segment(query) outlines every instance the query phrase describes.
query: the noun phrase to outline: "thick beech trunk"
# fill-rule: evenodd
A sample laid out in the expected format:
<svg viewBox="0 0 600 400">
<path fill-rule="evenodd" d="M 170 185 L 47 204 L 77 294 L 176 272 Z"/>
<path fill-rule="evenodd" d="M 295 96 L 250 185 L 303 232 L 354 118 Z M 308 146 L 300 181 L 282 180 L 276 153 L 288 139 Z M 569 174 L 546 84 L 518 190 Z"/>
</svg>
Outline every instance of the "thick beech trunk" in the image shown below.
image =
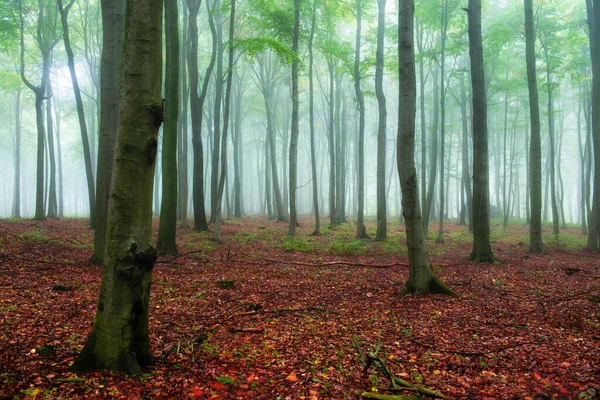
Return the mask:
<svg viewBox="0 0 600 400">
<path fill-rule="evenodd" d="M 153 265 L 156 258 L 156 252 L 152 246 L 152 188 L 157 152 L 157 137 L 162 118 L 161 82 L 162 74 L 162 0 L 128 0 L 126 12 L 126 39 L 123 50 L 123 75 L 118 126 L 114 175 L 109 207 L 106 255 L 97 310 L 93 329 L 84 347 L 72 366 L 72 371 L 115 370 L 131 375 L 139 374 L 141 366 L 150 364 L 152 360 L 148 336 L 149 296 Z"/>
</svg>

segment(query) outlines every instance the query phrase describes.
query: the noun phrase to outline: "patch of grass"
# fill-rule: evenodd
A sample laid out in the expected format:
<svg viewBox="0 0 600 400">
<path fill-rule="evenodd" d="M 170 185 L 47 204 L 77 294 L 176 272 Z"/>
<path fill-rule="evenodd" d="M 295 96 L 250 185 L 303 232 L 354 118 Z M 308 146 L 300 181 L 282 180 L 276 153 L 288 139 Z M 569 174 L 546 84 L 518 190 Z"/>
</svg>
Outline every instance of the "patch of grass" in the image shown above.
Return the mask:
<svg viewBox="0 0 600 400">
<path fill-rule="evenodd" d="M 586 239 L 569 233 L 561 233 L 558 235 L 550 234 L 545 236 L 544 240 L 547 246 L 549 246 L 563 249 L 576 250 L 580 250 L 586 247 Z"/>
<path fill-rule="evenodd" d="M 397 236 L 392 238 L 388 238 L 386 241 L 379 243 L 380 250 L 384 253 L 392 255 L 407 255 L 407 248 L 403 241 L 402 243 Z"/>
<path fill-rule="evenodd" d="M 286 237 L 283 241 L 282 245 L 285 252 L 296 252 L 296 251 L 308 253 L 313 253 L 318 250 L 318 246 L 314 239 L 306 237 L 302 237 L 295 236 L 293 237 Z"/>
<path fill-rule="evenodd" d="M 232 378 L 228 376 L 218 376 L 216 380 L 220 383 L 226 385 L 233 385 L 235 384 L 235 380 Z"/>
<path fill-rule="evenodd" d="M 235 283 L 233 280 L 229 280 L 223 279 L 225 280 L 219 280 L 217 283 L 219 287 L 223 289 L 228 289 L 233 288 L 235 287 Z"/>
<path fill-rule="evenodd" d="M 342 240 L 331 240 L 329 243 L 329 248 L 332 254 L 336 255 L 351 256 L 364 255 L 367 249 L 367 244 L 362 240 L 358 239 L 350 240 L 347 237 Z"/>
<path fill-rule="evenodd" d="M 33 241 L 45 241 L 49 239 L 49 237 L 44 230 L 37 228 L 25 232 L 21 235 L 24 240 Z"/>
</svg>

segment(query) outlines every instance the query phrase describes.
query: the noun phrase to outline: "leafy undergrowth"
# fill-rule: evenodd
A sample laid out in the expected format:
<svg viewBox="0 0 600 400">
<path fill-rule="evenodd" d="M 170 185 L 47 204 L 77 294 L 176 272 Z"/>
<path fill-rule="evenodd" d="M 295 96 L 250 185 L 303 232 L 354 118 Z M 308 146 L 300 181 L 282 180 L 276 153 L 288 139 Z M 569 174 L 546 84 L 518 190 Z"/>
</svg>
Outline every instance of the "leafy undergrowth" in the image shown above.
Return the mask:
<svg viewBox="0 0 600 400">
<path fill-rule="evenodd" d="M 355 341 L 364 352 L 380 344 L 379 355 L 397 377 L 435 389 L 451 398 L 592 398 L 600 389 L 600 256 L 579 250 L 583 239 L 576 228 L 567 229 L 559 238 L 545 236 L 548 246 L 545 256 L 527 253 L 527 226 L 493 227 L 493 249 L 501 262 L 489 266 L 469 263 L 470 235 L 464 228 L 448 222 L 445 244 L 428 241 L 434 270 L 460 297 L 398 295 L 408 275 L 403 227 L 392 222 L 388 242 L 355 241 L 353 225 L 347 224 L 332 230 L 324 229 L 322 237 L 311 237 L 311 219 L 302 220 L 296 239 L 286 239 L 287 224 L 257 219 L 234 220 L 223 226 L 223 244 L 213 243 L 210 234 L 178 230 L 180 252 L 191 252 L 176 259 L 162 256 L 154 271 L 150 318 L 151 345 L 157 361 L 140 376 L 128 378 L 117 373 L 70 374 L 69 367 L 91 331 L 100 280 L 101 267 L 87 265 L 92 251 L 92 233 L 85 220 L 0 221 L 0 398 L 166 398 L 323 399 L 359 398 L 363 390 L 385 393 L 390 384 L 372 370 L 365 374 Z M 373 235 L 372 221 L 367 227 Z"/>
</svg>

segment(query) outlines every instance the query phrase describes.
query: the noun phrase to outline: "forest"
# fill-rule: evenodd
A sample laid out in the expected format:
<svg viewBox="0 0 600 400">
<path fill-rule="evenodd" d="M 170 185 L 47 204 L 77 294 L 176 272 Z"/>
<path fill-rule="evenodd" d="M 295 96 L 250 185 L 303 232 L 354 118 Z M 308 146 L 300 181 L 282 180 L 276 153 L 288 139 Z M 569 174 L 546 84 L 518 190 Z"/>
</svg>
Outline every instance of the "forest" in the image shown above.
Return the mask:
<svg viewBox="0 0 600 400">
<path fill-rule="evenodd" d="M 0 399 L 109 398 L 284 399 L 600 399 L 600 0 L 0 0 Z"/>
</svg>

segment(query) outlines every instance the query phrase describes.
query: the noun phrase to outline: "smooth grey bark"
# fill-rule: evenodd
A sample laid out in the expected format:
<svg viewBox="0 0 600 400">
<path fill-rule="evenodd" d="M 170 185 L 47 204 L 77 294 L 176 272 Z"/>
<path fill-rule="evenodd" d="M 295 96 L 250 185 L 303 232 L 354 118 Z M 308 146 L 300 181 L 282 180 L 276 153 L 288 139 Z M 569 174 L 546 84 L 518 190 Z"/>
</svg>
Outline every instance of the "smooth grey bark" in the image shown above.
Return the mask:
<svg viewBox="0 0 600 400">
<path fill-rule="evenodd" d="M 419 203 L 417 176 L 414 160 L 415 136 L 416 90 L 413 23 L 414 11 L 414 0 L 400 0 L 398 31 L 399 77 L 399 109 L 397 166 L 401 184 L 403 213 L 405 221 L 409 262 L 409 278 L 404 287 L 403 293 L 415 293 L 419 294 L 440 293 L 455 294 L 434 276 L 429 263 L 424 230 Z"/>
<path fill-rule="evenodd" d="M 204 159 L 202 138 L 201 134 L 203 115 L 203 108 L 211 75 L 215 65 L 217 49 L 216 30 L 209 0 L 206 1 L 208 18 L 212 39 L 212 45 L 211 58 L 205 74 L 200 94 L 198 94 L 198 35 L 197 16 L 202 0 L 187 0 L 187 6 L 189 11 L 188 20 L 190 44 L 187 57 L 187 63 L 190 85 L 190 107 L 192 127 L 192 140 L 194 160 L 193 165 L 193 198 L 194 220 L 194 231 L 208 231 L 204 198 Z"/>
<path fill-rule="evenodd" d="M 22 133 L 21 124 L 21 97 L 22 89 L 20 88 L 16 91 L 14 111 L 15 115 L 14 155 L 14 180 L 13 201 L 11 215 L 14 218 L 21 218 L 21 137 Z"/>
<path fill-rule="evenodd" d="M 57 194 L 58 200 L 58 217 L 60 218 L 64 217 L 64 208 L 63 171 L 62 160 L 61 137 L 61 120 L 60 109 L 59 105 L 60 101 L 58 95 L 58 91 L 54 95 L 54 99 L 53 103 L 54 107 L 54 112 L 56 117 L 55 126 L 56 147 L 57 151 L 57 164 L 58 186 L 58 190 Z"/>
<path fill-rule="evenodd" d="M 316 23 L 317 0 L 313 0 L 310 30 L 308 44 L 309 60 L 308 64 L 309 84 L 309 107 L 310 141 L 311 170 L 312 182 L 312 191 L 313 211 L 315 215 L 315 227 L 312 233 L 313 236 L 320 236 L 320 214 L 318 198 L 318 183 L 317 178 L 316 155 L 315 130 L 314 111 L 314 96 L 313 61 L 314 57 L 313 50 L 314 38 Z"/>
<path fill-rule="evenodd" d="M 56 189 L 57 180 L 56 161 L 54 145 L 54 131 L 52 113 L 52 90 L 49 84 L 46 92 L 50 94 L 46 100 L 46 117 L 48 153 L 48 158 L 50 166 L 48 197 L 47 218 L 58 218 L 57 190 Z"/>
<path fill-rule="evenodd" d="M 461 162 L 462 168 L 462 179 L 464 190 L 461 192 L 466 193 L 466 205 L 469 222 L 468 223 L 469 231 L 473 232 L 473 209 L 471 183 L 471 170 L 469 160 L 468 131 L 468 125 L 467 121 L 468 117 L 467 110 L 467 96 L 465 86 L 464 72 L 462 69 L 460 72 L 460 81 L 459 79 L 461 97 L 460 98 L 461 115 L 462 137 L 462 153 Z"/>
<path fill-rule="evenodd" d="M 25 26 L 24 22 L 22 0 L 18 1 L 20 24 L 20 75 L 23 82 L 34 94 L 35 98 L 36 132 L 37 143 L 36 148 L 36 182 L 35 209 L 34 220 L 45 220 L 44 170 L 45 162 L 45 130 L 43 116 L 43 102 L 45 98 L 46 87 L 49 80 L 51 53 L 54 47 L 58 42 L 60 35 L 57 31 L 55 16 L 51 15 L 52 7 L 45 7 L 43 0 L 38 0 L 38 15 L 37 24 L 38 28 L 35 35 L 35 41 L 41 53 L 42 59 L 42 72 L 39 85 L 34 84 L 25 76 L 25 62 L 24 57 L 25 51 L 25 45 L 24 34 Z"/>
<path fill-rule="evenodd" d="M 156 249 L 160 254 L 177 254 L 176 238 L 177 218 L 177 193 L 178 189 L 177 158 L 177 134 L 179 107 L 179 76 L 179 35 L 178 28 L 179 24 L 177 4 L 177 0 L 164 0 L 164 20 L 166 47 L 165 78 L 164 90 L 165 98 L 163 105 L 164 121 L 162 136 L 162 153 L 161 157 L 162 177 L 162 197 Z"/>
<path fill-rule="evenodd" d="M 426 200 L 423 211 L 423 221 L 426 234 L 429 228 L 429 222 L 432 211 L 434 199 L 438 160 L 438 134 L 439 112 L 439 87 L 437 71 L 434 71 L 433 76 L 433 107 L 431 131 L 430 142 L 430 157 L 429 159 L 430 163 L 429 167 L 430 169 Z"/>
<path fill-rule="evenodd" d="M 586 0 L 586 5 L 588 21 L 590 46 L 592 63 L 592 119 L 591 127 L 593 144 L 594 164 L 594 186 L 590 221 L 588 225 L 589 231 L 587 244 L 587 248 L 591 250 L 600 250 L 600 40 L 599 36 L 600 24 L 600 0 Z"/>
<path fill-rule="evenodd" d="M 580 177 L 579 182 L 579 192 L 580 200 L 579 198 L 580 216 L 581 228 L 582 234 L 587 235 L 588 232 L 587 227 L 587 221 L 585 205 L 586 191 L 587 190 L 586 183 L 586 175 L 585 164 L 584 149 L 582 141 L 581 115 L 583 98 L 583 92 L 580 88 L 577 115 L 577 136 L 579 160 L 580 161 L 579 170 Z"/>
<path fill-rule="evenodd" d="M 238 77 L 238 68 L 234 71 L 236 79 L 234 102 L 233 128 L 232 132 L 233 148 L 233 156 L 234 175 L 233 188 L 234 216 L 239 219 L 244 215 L 243 198 L 243 188 L 242 183 L 243 177 L 242 173 L 243 169 L 242 132 L 242 104 L 244 83 L 247 71 L 247 66 Z"/>
<path fill-rule="evenodd" d="M 358 201 L 357 218 L 357 238 L 366 238 L 368 237 L 364 223 L 364 211 L 365 195 L 364 169 L 365 147 L 364 143 L 365 139 L 365 109 L 364 98 L 361 86 L 361 78 L 360 71 L 362 19 L 362 7 L 361 0 L 356 0 L 357 13 L 356 16 L 356 35 L 355 48 L 354 71 L 354 84 L 359 114 L 358 139 L 358 164 L 357 169 L 358 175 L 357 180 L 358 186 L 357 203 Z"/>
<path fill-rule="evenodd" d="M 300 0 L 294 0 L 294 22 L 292 44 L 292 50 L 296 56 L 292 63 L 292 86 L 291 90 L 292 94 L 292 121 L 289 152 L 289 189 L 290 215 L 288 229 L 288 236 L 295 236 L 295 229 L 298 224 L 297 213 L 297 197 L 296 193 L 297 187 L 297 167 L 299 128 L 299 88 L 298 80 L 299 58 L 298 52 L 299 48 Z"/>
<path fill-rule="evenodd" d="M 446 112 L 445 101 L 446 97 L 445 66 L 445 52 L 447 36 L 448 22 L 448 5 L 447 0 L 442 0 L 441 25 L 440 33 L 441 43 L 440 66 L 440 109 L 441 113 L 440 130 L 440 170 L 439 199 L 440 203 L 439 222 L 438 236 L 436 240 L 437 243 L 443 243 L 444 217 L 446 196 L 445 192 L 444 171 L 445 167 L 444 163 L 445 157 L 445 144 Z"/>
<path fill-rule="evenodd" d="M 495 258 L 491 250 L 490 241 L 489 210 L 490 206 L 489 197 L 489 169 L 487 115 L 487 103 L 481 29 L 481 0 L 470 0 L 467 11 L 468 17 L 468 29 L 471 70 L 473 114 L 473 231 L 474 240 L 473 249 L 469 259 L 478 262 L 494 262 Z"/>
<path fill-rule="evenodd" d="M 335 142 L 334 138 L 335 134 L 335 91 L 334 87 L 335 79 L 335 69 L 336 65 L 333 62 L 332 55 L 331 57 L 328 61 L 327 64 L 329 75 L 329 89 L 328 108 L 329 112 L 328 123 L 327 139 L 329 155 L 329 196 L 328 200 L 329 204 L 329 211 L 330 227 L 335 226 L 336 204 L 336 183 Z"/>
<path fill-rule="evenodd" d="M 188 8 L 182 0 L 182 18 L 183 26 L 181 32 L 181 39 L 179 59 L 180 75 L 180 107 L 178 119 L 177 158 L 178 186 L 178 207 L 177 216 L 180 221 L 180 228 L 188 228 L 188 198 L 189 194 L 188 171 L 188 155 L 189 151 L 188 130 L 189 94 L 189 87 L 187 78 L 186 57 L 189 48 L 188 33 Z"/>
<path fill-rule="evenodd" d="M 68 22 L 68 15 L 71 7 L 75 0 L 71 0 L 64 8 L 61 0 L 57 0 L 58 7 L 62 24 L 63 40 L 67 57 L 67 63 L 69 70 L 75 99 L 83 149 L 85 169 L 87 183 L 91 228 L 95 228 L 95 221 L 96 213 L 95 209 L 96 203 L 95 196 L 95 187 L 89 138 L 85 117 L 83 102 L 75 69 L 74 55 L 71 47 Z"/>
<path fill-rule="evenodd" d="M 100 109 L 98 159 L 96 187 L 96 222 L 94 236 L 94 249 L 91 262 L 95 264 L 103 264 L 105 257 L 106 229 L 109 197 L 114 161 L 114 154 L 119 107 L 119 103 L 122 59 L 122 52 L 124 36 L 124 0 L 101 0 L 103 39 L 100 74 Z"/>
<path fill-rule="evenodd" d="M 375 87 L 378 106 L 377 150 L 377 221 L 376 240 L 383 241 L 387 239 L 387 212 L 385 182 L 386 152 L 386 139 L 387 119 L 386 100 L 383 88 L 385 24 L 385 6 L 386 0 L 378 0 L 378 14 L 377 37 L 376 60 L 376 66 Z"/>
<path fill-rule="evenodd" d="M 214 240 L 220 243 L 221 239 L 221 221 L 223 193 L 226 186 L 226 179 L 228 172 L 227 143 L 229 119 L 231 100 L 231 96 L 232 80 L 234 64 L 234 29 L 236 4 L 235 0 L 231 0 L 230 8 L 229 29 L 228 54 L 228 60 L 225 95 L 223 118 L 223 130 L 220 136 L 222 141 L 221 146 L 221 153 L 220 157 L 221 165 L 216 196 L 215 225 Z M 217 75 L 217 79 L 220 79 L 220 75 Z"/>
<path fill-rule="evenodd" d="M 542 225 L 541 221 L 542 201 L 542 189 L 541 184 L 542 174 L 541 151 L 540 123 L 538 90 L 537 85 L 535 43 L 535 32 L 532 0 L 524 0 L 526 52 L 526 57 L 528 84 L 530 117 L 531 132 L 529 158 L 529 177 L 530 209 L 530 251 L 537 253 L 542 253 L 544 249 L 542 238 Z"/>
<path fill-rule="evenodd" d="M 221 112 L 223 97 L 223 87 L 224 83 L 223 76 L 223 56 L 224 52 L 223 45 L 223 18 L 221 10 L 221 0 L 216 0 L 216 4 L 214 10 L 214 19 L 216 30 L 216 62 L 214 104 L 214 112 L 212 118 L 213 143 L 211 161 L 211 207 L 210 222 L 214 223 L 216 220 L 218 187 L 219 181 L 219 165 L 221 150 Z"/>
<path fill-rule="evenodd" d="M 93 328 L 83 349 L 70 369 L 77 372 L 85 372 L 97 370 L 114 370 L 130 375 L 140 374 L 142 366 L 150 364 L 152 360 L 148 331 L 150 290 L 153 266 L 157 256 L 152 244 L 152 190 L 157 152 L 157 137 L 162 118 L 161 81 L 162 75 L 162 0 L 128 0 L 126 9 L 125 38 L 123 53 L 123 72 L 116 146 L 115 167 L 109 209 L 107 232 L 106 261 L 103 270 L 97 310 Z"/>
</svg>

